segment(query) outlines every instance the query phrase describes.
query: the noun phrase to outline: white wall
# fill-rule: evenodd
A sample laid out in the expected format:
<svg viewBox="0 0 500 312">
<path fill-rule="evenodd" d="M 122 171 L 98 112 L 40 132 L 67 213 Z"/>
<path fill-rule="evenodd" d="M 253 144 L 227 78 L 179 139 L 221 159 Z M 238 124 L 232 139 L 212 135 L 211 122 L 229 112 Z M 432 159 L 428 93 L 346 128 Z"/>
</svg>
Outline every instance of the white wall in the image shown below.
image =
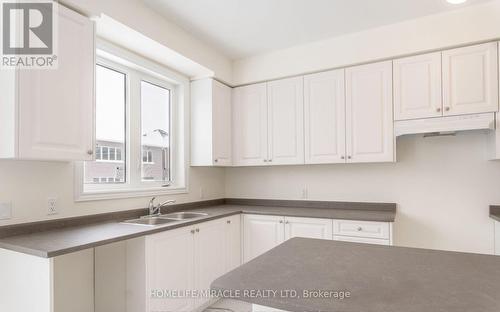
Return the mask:
<svg viewBox="0 0 500 312">
<path fill-rule="evenodd" d="M 9 220 L 0 220 L 0 226 L 2 225 L 84 215 L 140 208 L 146 208 L 150 197 L 144 197 L 128 199 L 97 201 L 76 203 L 73 199 L 73 176 L 74 172 L 72 163 L 64 163 L 21 161 L 0 160 L 0 202 L 7 201 L 13 201 L 13 218 Z M 179 203 L 201 200 L 199 188 L 203 189 L 203 200 L 220 198 L 224 198 L 224 169 L 210 168 L 190 168 L 189 173 L 189 194 L 171 195 L 161 197 L 157 200 L 174 199 Z M 47 197 L 57 197 L 59 214 L 54 216 L 47 216 Z"/>
<path fill-rule="evenodd" d="M 500 202 L 500 162 L 486 161 L 487 135 L 482 132 L 469 132 L 453 137 L 424 138 L 417 136 L 399 138 L 397 144 L 397 163 L 373 164 L 294 166 L 259 168 L 235 168 L 226 170 L 226 197 L 250 197 L 281 199 L 301 199 L 304 186 L 308 188 L 308 199 L 313 200 L 392 202 L 398 203 L 394 237 L 396 245 L 483 253 L 493 253 L 493 221 L 488 217 L 489 205 Z"/>
<path fill-rule="evenodd" d="M 403 22 L 361 32 L 310 43 L 235 61 L 233 65 L 233 84 L 238 85 L 328 69 L 420 52 L 469 43 L 500 38 L 500 1 L 493 1 L 485 4 L 470 6 L 462 9 Z"/>
</svg>

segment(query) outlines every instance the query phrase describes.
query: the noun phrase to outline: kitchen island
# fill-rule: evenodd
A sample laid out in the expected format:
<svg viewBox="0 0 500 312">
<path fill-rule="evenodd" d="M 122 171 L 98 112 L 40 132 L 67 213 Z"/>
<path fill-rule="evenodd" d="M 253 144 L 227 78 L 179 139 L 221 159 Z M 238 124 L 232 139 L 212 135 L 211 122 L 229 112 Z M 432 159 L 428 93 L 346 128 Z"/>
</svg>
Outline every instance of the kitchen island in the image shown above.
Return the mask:
<svg viewBox="0 0 500 312">
<path fill-rule="evenodd" d="M 215 280 L 212 284 L 212 290 L 229 299 L 293 312 L 314 311 L 371 312 L 414 312 L 431 311 L 454 312 L 459 311 L 500 312 L 500 257 L 485 255 L 420 249 L 362 244 L 314 239 L 294 238 Z M 276 311 L 272 309 L 259 310 L 254 307 L 254 311 Z"/>
</svg>

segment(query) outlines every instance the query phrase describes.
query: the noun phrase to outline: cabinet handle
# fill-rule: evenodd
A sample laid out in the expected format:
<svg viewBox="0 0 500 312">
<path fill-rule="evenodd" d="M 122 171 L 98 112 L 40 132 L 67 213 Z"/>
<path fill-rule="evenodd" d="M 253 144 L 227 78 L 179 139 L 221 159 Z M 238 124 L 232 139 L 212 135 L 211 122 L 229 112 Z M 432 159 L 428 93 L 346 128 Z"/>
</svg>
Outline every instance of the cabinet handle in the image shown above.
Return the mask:
<svg viewBox="0 0 500 312">
<path fill-rule="evenodd" d="M 445 111 L 450 111 L 450 107 L 445 107 Z"/>
<path fill-rule="evenodd" d="M 264 159 L 263 162 L 268 162 L 268 160 L 266 159 Z"/>
<path fill-rule="evenodd" d="M 199 228 L 197 228 L 196 231 L 197 233 L 200 232 Z"/>
<path fill-rule="evenodd" d="M 267 161 L 271 162 L 274 160 L 270 159 Z"/>
<path fill-rule="evenodd" d="M 285 224 L 289 224 L 289 221 L 286 221 Z"/>
<path fill-rule="evenodd" d="M 437 112 L 441 112 L 441 108 L 437 108 L 436 110 Z"/>
<path fill-rule="evenodd" d="M 231 224 L 231 220 L 227 220 L 227 224 Z"/>
<path fill-rule="evenodd" d="M 88 155 L 93 155 L 93 150 L 89 149 L 87 152 Z"/>
</svg>

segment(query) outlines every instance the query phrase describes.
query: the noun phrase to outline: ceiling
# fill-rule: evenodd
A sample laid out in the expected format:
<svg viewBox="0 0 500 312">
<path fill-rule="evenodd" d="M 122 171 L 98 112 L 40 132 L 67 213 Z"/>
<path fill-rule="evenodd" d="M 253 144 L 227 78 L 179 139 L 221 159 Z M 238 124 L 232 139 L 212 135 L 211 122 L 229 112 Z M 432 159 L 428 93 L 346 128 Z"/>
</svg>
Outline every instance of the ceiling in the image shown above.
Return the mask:
<svg viewBox="0 0 500 312">
<path fill-rule="evenodd" d="M 487 2 L 492 0 L 469 0 L 463 5 L 452 5 L 443 0 L 142 0 L 153 9 L 198 38 L 212 45 L 232 59 L 237 59 L 305 43 L 342 35 L 459 8 L 464 6 Z"/>
</svg>

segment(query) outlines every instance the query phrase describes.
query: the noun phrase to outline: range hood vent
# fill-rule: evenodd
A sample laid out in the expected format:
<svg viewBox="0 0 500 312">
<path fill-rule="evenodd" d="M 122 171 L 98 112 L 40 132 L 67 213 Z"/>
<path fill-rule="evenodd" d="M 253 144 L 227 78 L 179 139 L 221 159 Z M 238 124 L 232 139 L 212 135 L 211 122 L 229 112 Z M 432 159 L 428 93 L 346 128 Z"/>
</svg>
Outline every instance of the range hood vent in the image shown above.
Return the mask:
<svg viewBox="0 0 500 312">
<path fill-rule="evenodd" d="M 413 134 L 444 133 L 473 130 L 495 130 L 495 113 L 484 113 L 482 114 L 474 114 L 459 116 L 450 116 L 444 117 L 423 119 L 399 121 L 395 121 L 395 136 L 409 135 Z"/>
</svg>

